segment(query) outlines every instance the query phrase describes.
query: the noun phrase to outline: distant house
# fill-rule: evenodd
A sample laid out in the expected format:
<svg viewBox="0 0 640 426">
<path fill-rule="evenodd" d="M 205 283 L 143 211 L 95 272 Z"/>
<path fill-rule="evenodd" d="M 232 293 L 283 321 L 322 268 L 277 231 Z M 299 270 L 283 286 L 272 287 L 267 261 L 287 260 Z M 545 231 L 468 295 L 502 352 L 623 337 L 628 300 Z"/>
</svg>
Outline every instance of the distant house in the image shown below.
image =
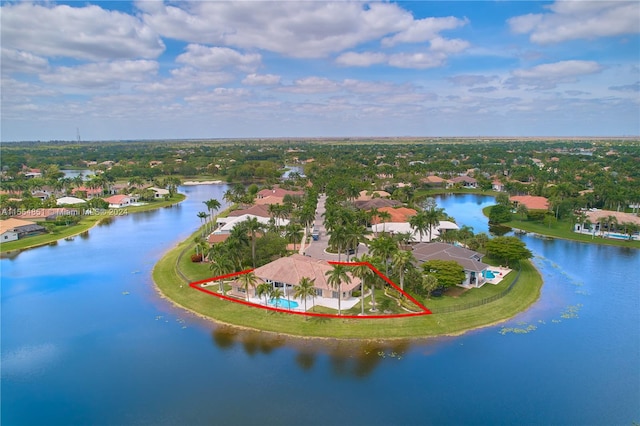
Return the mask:
<svg viewBox="0 0 640 426">
<path fill-rule="evenodd" d="M 261 281 L 272 285 L 273 287 L 282 289 L 283 293 L 292 295 L 294 288 L 298 286 L 304 276 L 314 281 L 315 296 L 320 297 L 337 299 L 339 295 L 338 291 L 342 291 L 341 299 L 348 299 L 352 297 L 352 292 L 360 287 L 361 283 L 360 279 L 347 272 L 351 280 L 350 283 L 341 283 L 339 290 L 332 287 L 327 281 L 327 272 L 334 268 L 326 261 L 313 258 L 297 254 L 290 255 L 292 256 L 280 258 L 266 265 L 256 268 L 253 272 Z M 232 284 L 233 292 L 240 295 L 244 295 L 245 291 L 238 282 Z M 255 289 L 252 289 L 252 296 L 256 296 Z"/>
<path fill-rule="evenodd" d="M 109 204 L 109 208 L 121 208 L 130 205 L 133 201 L 131 197 L 127 195 L 115 195 L 102 199 L 105 201 Z"/>
<path fill-rule="evenodd" d="M 402 204 L 400 201 L 383 198 L 372 198 L 374 199 L 363 201 L 354 201 L 355 207 L 361 210 L 365 210 L 366 211 L 374 209 L 379 209 L 387 207 L 392 207 L 397 206 Z"/>
<path fill-rule="evenodd" d="M 376 210 L 380 213 L 389 213 L 390 217 L 391 218 L 385 222 L 408 222 L 411 217 L 417 215 L 417 210 L 405 207 L 383 207 Z M 383 222 L 378 215 L 372 218 L 372 224 L 378 224 Z"/>
<path fill-rule="evenodd" d="M 429 186 L 438 187 L 444 187 L 448 181 L 445 179 L 438 176 L 433 175 L 429 175 L 421 179 L 421 183 L 422 183 Z"/>
<path fill-rule="evenodd" d="M 295 196 L 303 196 L 305 192 L 301 191 L 295 191 L 287 190 L 280 188 L 274 188 L 272 189 L 264 189 L 258 192 L 256 197 L 255 204 L 260 205 L 283 204 L 286 195 Z"/>
<path fill-rule="evenodd" d="M 388 192 L 379 190 L 374 191 L 370 191 L 362 190 L 364 191 L 360 191 L 358 198 L 355 200 L 360 201 L 367 201 L 376 198 L 387 198 L 391 196 Z"/>
<path fill-rule="evenodd" d="M 456 246 L 439 242 L 433 243 L 421 243 L 414 246 L 412 252 L 417 261 L 421 264 L 430 260 L 439 260 L 456 261 L 459 265 L 463 267 L 465 274 L 465 280 L 459 285 L 466 288 L 477 287 L 481 287 L 486 281 L 485 272 L 489 266 L 480 261 L 484 255 L 480 253 L 461 247 Z"/>
<path fill-rule="evenodd" d="M 429 241 L 429 233 L 428 231 L 421 236 L 410 224 L 409 222 L 389 222 L 385 223 L 379 223 L 372 225 L 372 231 L 376 234 L 384 232 L 394 235 L 401 234 L 411 234 L 411 242 L 416 243 L 425 241 Z M 437 227 L 432 227 L 431 240 L 438 238 L 440 235 L 448 230 L 455 230 L 459 229 L 458 225 L 449 221 L 440 221 Z"/>
<path fill-rule="evenodd" d="M 43 226 L 39 225 L 34 222 L 19 219 L 11 218 L 4 220 L 0 220 L 0 242 L 5 242 L 14 241 L 28 236 L 40 234 L 46 232 L 46 230 Z"/>
<path fill-rule="evenodd" d="M 81 192 L 85 194 L 86 194 L 87 199 L 91 199 L 95 197 L 100 197 L 102 196 L 104 192 L 103 188 L 92 188 L 81 186 L 79 186 L 81 187 L 73 188 L 71 192 L 73 196 Z"/>
<path fill-rule="evenodd" d="M 67 197 L 62 197 L 56 200 L 56 204 L 60 206 L 65 205 L 86 204 L 86 201 L 82 199 L 76 197 L 72 197 L 66 196 Z"/>
<path fill-rule="evenodd" d="M 151 187 L 147 188 L 154 192 L 154 198 L 157 199 L 163 199 L 167 196 L 171 195 L 170 194 L 169 190 L 161 188 L 153 187 Z"/>
<path fill-rule="evenodd" d="M 544 197 L 538 196 L 522 195 L 524 196 L 511 196 L 509 199 L 516 207 L 521 204 L 526 206 L 528 210 L 549 210 L 549 204 L 548 199 Z"/>
<path fill-rule="evenodd" d="M 504 185 L 501 181 L 497 180 L 494 180 L 492 183 L 492 190 L 499 192 L 503 192 L 505 189 Z"/>
<path fill-rule="evenodd" d="M 465 175 L 463 176 L 458 176 L 451 179 L 448 181 L 453 185 L 459 185 L 463 187 L 464 188 L 476 188 L 478 187 L 477 180 L 474 178 Z"/>
</svg>

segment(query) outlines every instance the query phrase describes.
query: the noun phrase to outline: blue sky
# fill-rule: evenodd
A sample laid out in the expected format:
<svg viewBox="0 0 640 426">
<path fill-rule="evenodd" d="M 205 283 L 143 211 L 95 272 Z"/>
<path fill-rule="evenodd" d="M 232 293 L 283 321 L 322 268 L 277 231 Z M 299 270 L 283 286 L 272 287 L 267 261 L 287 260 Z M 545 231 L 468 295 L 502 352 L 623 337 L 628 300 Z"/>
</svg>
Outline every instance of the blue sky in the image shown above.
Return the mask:
<svg viewBox="0 0 640 426">
<path fill-rule="evenodd" d="M 2 141 L 75 139 L 77 128 L 83 140 L 266 137 L 407 136 L 638 136 L 640 132 L 640 2 L 594 1 L 531 2 L 517 1 L 420 2 L 226 1 L 50 2 L 1 2 Z"/>
</svg>

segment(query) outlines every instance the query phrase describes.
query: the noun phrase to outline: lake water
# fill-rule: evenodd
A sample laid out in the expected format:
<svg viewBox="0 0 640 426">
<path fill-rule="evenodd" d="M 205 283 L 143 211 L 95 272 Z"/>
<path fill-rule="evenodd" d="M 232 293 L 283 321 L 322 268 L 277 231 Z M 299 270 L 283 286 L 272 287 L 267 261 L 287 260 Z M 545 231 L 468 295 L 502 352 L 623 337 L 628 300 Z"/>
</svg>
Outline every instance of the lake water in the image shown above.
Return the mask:
<svg viewBox="0 0 640 426">
<path fill-rule="evenodd" d="M 192 233 L 200 223 L 196 212 L 205 210 L 204 200 L 223 197 L 226 185 L 183 187 L 188 199 L 179 206 L 114 219 L 111 224 L 92 229 L 87 236 L 28 251 L 0 262 L 2 280 L 1 417 L 2 425 L 151 424 L 323 424 L 629 424 L 640 421 L 640 297 L 637 274 L 640 269 L 640 251 L 524 236 L 546 281 L 539 302 L 509 322 L 454 337 L 385 344 L 332 341 L 305 341 L 221 327 L 197 318 L 158 297 L 151 281 L 151 269 L 164 252 Z M 493 200 L 489 197 L 467 195 L 437 199 L 439 206 L 478 233 L 486 229 L 486 220 L 478 211 Z M 536 328 L 526 333 L 507 332 L 511 329 Z"/>
</svg>

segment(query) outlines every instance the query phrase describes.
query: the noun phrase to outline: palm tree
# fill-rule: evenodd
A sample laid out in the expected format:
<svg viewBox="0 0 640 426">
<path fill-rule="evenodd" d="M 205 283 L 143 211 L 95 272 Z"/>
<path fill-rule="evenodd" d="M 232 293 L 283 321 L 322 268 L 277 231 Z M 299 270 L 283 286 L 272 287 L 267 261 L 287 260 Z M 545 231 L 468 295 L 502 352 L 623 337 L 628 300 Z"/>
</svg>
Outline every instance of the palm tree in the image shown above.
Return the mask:
<svg viewBox="0 0 640 426">
<path fill-rule="evenodd" d="M 254 272 L 248 272 L 250 273 L 243 274 L 239 276 L 238 280 L 241 284 L 245 291 L 246 296 L 246 300 L 249 301 L 249 288 L 252 287 L 256 288 L 255 287 L 258 281 L 258 279 Z"/>
<path fill-rule="evenodd" d="M 203 226 L 207 217 L 210 216 L 205 212 L 198 212 L 197 217 L 200 218 L 201 222 L 201 226 Z M 205 234 L 205 229 L 203 228 L 202 233 L 203 238 Z"/>
<path fill-rule="evenodd" d="M 256 266 L 256 232 L 263 230 L 263 225 L 258 221 L 256 217 L 251 217 L 244 222 L 245 228 L 247 231 L 251 233 L 251 242 L 252 256 L 253 268 L 257 267 Z"/>
<path fill-rule="evenodd" d="M 420 242 L 423 242 L 423 235 L 429 231 L 429 227 L 427 214 L 423 211 L 422 211 L 409 218 L 409 223 L 414 230 L 417 231 L 420 237 Z"/>
<path fill-rule="evenodd" d="M 214 210 L 216 211 L 221 207 L 221 203 L 216 199 L 211 199 L 203 202 L 207 206 L 211 220 L 210 225 L 210 230 L 214 229 L 213 228 L 213 223 L 214 213 L 213 215 Z"/>
<path fill-rule="evenodd" d="M 265 298 L 265 305 L 269 304 L 268 303 L 268 298 L 270 293 L 273 288 L 274 287 L 270 284 L 265 282 L 263 282 L 256 287 L 256 293 L 258 297 L 264 296 Z"/>
<path fill-rule="evenodd" d="M 440 213 L 441 212 L 434 208 L 425 211 L 426 218 L 426 222 L 428 226 L 429 240 L 430 243 L 432 240 L 432 235 L 433 227 L 439 225 Z"/>
<path fill-rule="evenodd" d="M 337 226 L 330 232 L 329 242 L 329 246 L 337 248 L 339 258 L 338 259 L 340 262 L 341 258 L 341 254 L 347 238 L 346 232 L 346 228 L 343 226 Z"/>
<path fill-rule="evenodd" d="M 371 241 L 369 247 L 372 254 L 380 258 L 384 261 L 385 265 L 385 273 L 388 277 L 389 273 L 388 269 L 389 267 L 389 260 L 391 257 L 398 249 L 396 244 L 391 237 L 383 235 Z"/>
<path fill-rule="evenodd" d="M 305 276 L 300 279 L 299 285 L 295 288 L 294 297 L 300 299 L 304 301 L 304 307 L 305 313 L 307 310 L 307 298 L 311 296 L 311 297 L 315 297 L 315 289 L 314 285 L 315 283 L 315 279 L 311 279 Z"/>
<path fill-rule="evenodd" d="M 405 273 L 407 269 L 413 266 L 413 262 L 416 260 L 414 256 L 411 251 L 400 250 L 393 254 L 392 260 L 394 268 L 398 270 L 400 281 L 400 288 L 404 291 L 404 281 Z"/>
<path fill-rule="evenodd" d="M 360 265 L 352 267 L 352 274 L 357 277 L 361 279 L 361 314 L 364 315 L 364 304 L 366 285 L 366 281 L 370 278 L 374 278 L 374 273 L 372 269 L 367 265 Z M 375 299 L 375 291 L 373 279 L 371 282 L 372 286 L 371 290 L 372 310 L 376 312 Z M 368 254 L 364 254 L 358 259 L 354 259 L 358 262 L 365 262 L 369 263 L 373 260 Z"/>
<path fill-rule="evenodd" d="M 280 299 L 282 298 L 283 294 L 282 290 L 278 288 L 272 287 L 269 293 L 269 297 L 271 300 L 275 300 L 275 306 L 277 309 Z"/>
<path fill-rule="evenodd" d="M 215 262 L 210 265 L 210 269 L 215 276 L 221 277 L 230 273 L 234 272 L 234 267 L 233 263 L 230 258 L 222 254 L 220 254 L 215 258 Z M 219 279 L 219 293 L 225 294 L 223 279 Z"/>
<path fill-rule="evenodd" d="M 301 240 L 303 232 L 302 226 L 294 222 L 290 222 L 285 228 L 285 237 L 289 243 L 290 242 L 293 241 L 294 247 L 294 252 L 296 249 L 296 242 Z"/>
<path fill-rule="evenodd" d="M 324 273 L 327 277 L 327 283 L 333 288 L 337 290 L 338 296 L 338 315 L 341 315 L 341 301 L 342 291 L 341 286 L 342 282 L 349 283 L 351 282 L 351 278 L 347 273 L 345 266 L 341 265 L 333 265 L 333 269 Z"/>
<path fill-rule="evenodd" d="M 391 219 L 392 217 L 390 213 L 386 211 L 380 211 L 382 212 L 378 212 L 377 215 L 382 222 L 383 224 L 383 234 L 385 231 L 385 225 L 386 221 Z"/>
</svg>

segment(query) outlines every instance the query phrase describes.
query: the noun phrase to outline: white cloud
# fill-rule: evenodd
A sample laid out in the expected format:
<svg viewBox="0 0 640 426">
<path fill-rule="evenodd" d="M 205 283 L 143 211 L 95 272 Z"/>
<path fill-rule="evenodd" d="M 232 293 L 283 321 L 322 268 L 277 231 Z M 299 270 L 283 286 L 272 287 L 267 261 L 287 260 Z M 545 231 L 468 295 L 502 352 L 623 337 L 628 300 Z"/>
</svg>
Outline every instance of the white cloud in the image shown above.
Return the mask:
<svg viewBox="0 0 640 426">
<path fill-rule="evenodd" d="M 51 73 L 39 75 L 42 81 L 63 86 L 72 87 L 91 88 L 118 87 L 121 82 L 140 82 L 145 80 L 151 74 L 155 74 L 158 69 L 158 65 L 157 61 L 143 60 L 135 61 L 117 61 L 106 63 L 94 63 L 73 67 L 61 67 L 55 68 Z"/>
<path fill-rule="evenodd" d="M 530 33 L 530 40 L 535 43 L 548 44 L 577 39 L 591 39 L 629 34 L 636 34 L 640 32 L 640 3 L 636 2 L 604 1 L 560 1 L 548 6 L 549 13 L 521 15 L 507 20 L 513 33 L 524 34 Z"/>
<path fill-rule="evenodd" d="M 511 72 L 512 76 L 505 83 L 512 88 L 516 88 L 522 86 L 531 86 L 540 89 L 550 89 L 555 88 L 558 83 L 572 83 L 578 81 L 578 77 L 602 72 L 603 68 L 599 63 L 592 61 L 570 60 L 553 63 L 543 64 L 527 69 L 518 69 Z"/>
<path fill-rule="evenodd" d="M 242 71 L 249 72 L 253 71 L 259 67 L 261 62 L 261 54 L 243 54 L 233 49 L 222 47 L 209 47 L 195 44 L 191 44 L 186 47 L 187 52 L 180 55 L 176 58 L 176 62 L 190 65 L 197 68 L 212 70 L 219 70 L 230 67 L 236 68 Z"/>
<path fill-rule="evenodd" d="M 342 54 L 336 58 L 336 63 L 340 65 L 346 66 L 350 66 L 367 67 L 371 65 L 387 62 L 387 55 L 377 52 L 365 52 L 361 53 L 353 52 L 347 52 Z"/>
<path fill-rule="evenodd" d="M 283 86 L 280 91 L 303 94 L 322 93 L 328 93 L 338 91 L 340 88 L 336 82 L 324 77 L 309 77 L 296 80 L 293 85 Z"/>
<path fill-rule="evenodd" d="M 400 68 L 407 68 L 422 69 L 433 68 L 441 66 L 446 62 L 446 55 L 439 52 L 418 52 L 416 53 L 401 53 L 390 55 L 388 62 L 392 66 Z"/>
<path fill-rule="evenodd" d="M 495 76 L 473 75 L 455 75 L 447 79 L 456 85 L 465 86 L 469 86 L 484 85 L 496 80 L 498 78 Z"/>
<path fill-rule="evenodd" d="M 450 16 L 449 17 L 439 18 L 431 17 L 413 21 L 408 27 L 394 35 L 383 39 L 381 44 L 385 47 L 391 47 L 401 43 L 418 43 L 428 41 L 438 37 L 438 35 L 441 31 L 454 29 L 468 24 L 468 19 L 461 19 Z"/>
<path fill-rule="evenodd" d="M 165 36 L 194 43 L 215 44 L 251 49 L 262 49 L 297 58 L 318 58 L 349 49 L 364 43 L 374 41 L 386 36 L 385 45 L 394 45 L 401 42 L 412 42 L 430 40 L 437 36 L 438 31 L 456 28 L 467 22 L 453 17 L 415 20 L 411 13 L 392 3 L 336 2 L 212 2 L 198 2 L 187 2 L 176 5 L 141 2 L 137 3 L 143 14 L 143 20 L 157 31 Z"/>
<path fill-rule="evenodd" d="M 277 75 L 269 74 L 265 74 L 261 75 L 253 73 L 246 76 L 242 81 L 243 84 L 251 86 L 271 86 L 280 84 L 281 77 Z"/>
<path fill-rule="evenodd" d="M 28 52 L 21 51 L 2 47 L 1 54 L 2 74 L 17 73 L 37 73 L 45 71 L 48 67 L 48 61 L 44 58 L 32 54 Z"/>
<path fill-rule="evenodd" d="M 24 51 L 44 57 L 68 57 L 77 59 L 102 60 L 140 58 L 155 58 L 163 52 L 165 47 L 156 32 L 135 17 L 116 11 L 108 11 L 94 5 L 83 7 L 72 7 L 65 5 L 49 6 L 27 3 L 2 5 L 1 11 L 2 19 L 1 34 L 3 47 Z"/>
</svg>

